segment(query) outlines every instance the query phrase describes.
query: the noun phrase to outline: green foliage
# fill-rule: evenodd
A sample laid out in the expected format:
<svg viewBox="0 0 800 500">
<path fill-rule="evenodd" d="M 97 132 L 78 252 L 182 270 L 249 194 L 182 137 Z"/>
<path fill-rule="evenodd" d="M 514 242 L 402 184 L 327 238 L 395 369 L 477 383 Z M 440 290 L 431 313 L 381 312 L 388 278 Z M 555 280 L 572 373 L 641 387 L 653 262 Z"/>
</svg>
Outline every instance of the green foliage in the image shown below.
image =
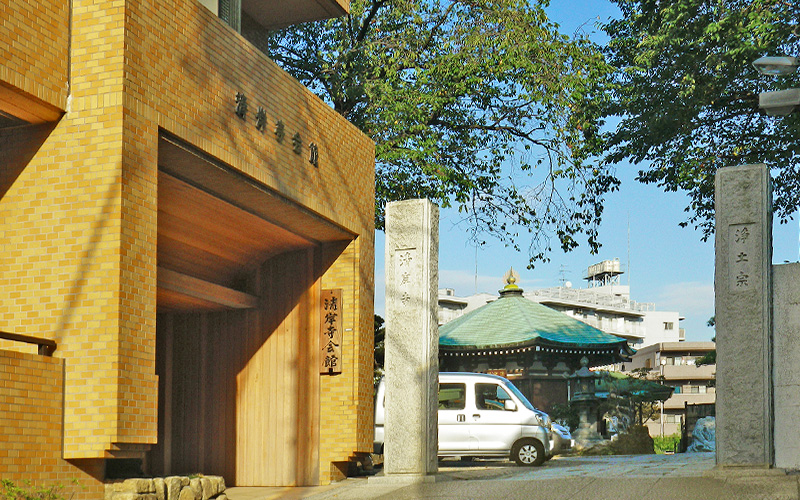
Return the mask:
<svg viewBox="0 0 800 500">
<path fill-rule="evenodd" d="M 556 422 L 568 428 L 573 433 L 578 427 L 580 423 L 580 415 L 576 406 L 572 404 L 568 403 L 566 404 L 553 404 L 550 410 L 549 414 L 554 422 Z"/>
<path fill-rule="evenodd" d="M 616 417 L 622 431 L 635 424 L 641 426 L 649 420 L 659 417 L 660 413 L 660 402 L 666 399 L 672 394 L 672 389 L 658 383 L 664 380 L 662 375 L 649 376 L 652 370 L 648 368 L 640 368 L 630 371 L 634 376 L 627 376 L 613 372 L 606 372 L 604 383 L 607 387 L 608 397 L 599 406 L 599 411 L 607 418 Z"/>
<path fill-rule="evenodd" d="M 384 374 L 385 344 L 385 320 L 380 316 L 376 314 L 374 317 L 374 369 L 373 382 L 376 387 L 380 380 Z"/>
<path fill-rule="evenodd" d="M 800 86 L 800 73 L 778 78 L 760 76 L 752 66 L 754 60 L 765 55 L 800 55 L 800 31 L 796 20 L 800 17 L 800 2 L 781 0 L 679 0 L 664 2 L 649 0 L 611 0 L 621 8 L 622 18 L 608 23 L 603 28 L 611 38 L 607 50 L 608 60 L 618 71 L 606 115 L 622 117 L 610 138 L 606 161 L 613 163 L 628 159 L 634 162 L 648 162 L 637 178 L 646 183 L 655 183 L 667 191 L 685 190 L 689 195 L 688 218 L 682 225 L 692 224 L 703 231 L 704 240 L 714 231 L 714 173 L 721 167 L 752 163 L 767 163 L 773 175 L 776 212 L 784 223 L 800 202 L 800 113 L 784 117 L 767 117 L 758 111 L 758 92 Z"/>
<path fill-rule="evenodd" d="M 31 486 L 30 482 L 23 482 L 20 487 L 13 482 L 6 479 L 0 479 L 0 500 L 63 500 L 66 498 L 62 495 L 63 485 L 55 485 L 44 487 L 37 487 Z"/>
<path fill-rule="evenodd" d="M 709 365 L 716 364 L 716 349 L 707 353 L 701 357 L 696 360 L 696 366 Z M 709 327 L 715 327 L 715 316 L 713 316 L 706 322 Z M 716 337 L 712 337 L 712 341 L 716 342 Z M 712 382 L 711 386 L 715 386 L 715 381 Z"/>
<path fill-rule="evenodd" d="M 518 235 L 528 233 L 530 261 L 546 260 L 553 236 L 564 251 L 577 247 L 580 235 L 585 235 L 591 251 L 598 250 L 597 229 L 603 210 L 603 196 L 619 186 L 612 172 L 589 161 L 602 151 L 601 119 L 602 89 L 611 71 L 598 47 L 584 37 L 572 38 L 561 35 L 544 12 L 547 0 L 352 0 L 350 14 L 337 19 L 300 25 L 270 34 L 266 49 L 270 57 L 376 142 L 376 226 L 382 228 L 386 202 L 417 197 L 429 198 L 443 207 L 456 207 L 477 245 L 489 234 L 520 250 Z"/>
<path fill-rule="evenodd" d="M 716 364 L 716 350 L 712 350 L 696 360 L 696 366 L 708 365 L 712 365 Z"/>
<path fill-rule="evenodd" d="M 673 452 L 678 451 L 681 439 L 681 434 L 674 434 L 667 436 L 657 436 L 653 438 L 655 452 L 658 454 L 663 454 L 667 452 Z"/>
</svg>

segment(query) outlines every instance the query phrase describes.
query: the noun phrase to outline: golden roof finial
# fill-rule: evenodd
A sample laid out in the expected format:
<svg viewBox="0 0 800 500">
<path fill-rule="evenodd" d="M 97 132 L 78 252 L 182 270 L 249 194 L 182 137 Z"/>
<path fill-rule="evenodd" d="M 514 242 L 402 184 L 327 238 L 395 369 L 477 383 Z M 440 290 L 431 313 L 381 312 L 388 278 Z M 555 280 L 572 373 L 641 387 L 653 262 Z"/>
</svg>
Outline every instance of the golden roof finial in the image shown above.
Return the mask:
<svg viewBox="0 0 800 500">
<path fill-rule="evenodd" d="M 519 274 L 511 268 L 504 274 L 504 280 L 507 284 L 505 285 L 504 289 L 510 289 L 519 288 L 516 284 L 519 279 Z"/>
</svg>

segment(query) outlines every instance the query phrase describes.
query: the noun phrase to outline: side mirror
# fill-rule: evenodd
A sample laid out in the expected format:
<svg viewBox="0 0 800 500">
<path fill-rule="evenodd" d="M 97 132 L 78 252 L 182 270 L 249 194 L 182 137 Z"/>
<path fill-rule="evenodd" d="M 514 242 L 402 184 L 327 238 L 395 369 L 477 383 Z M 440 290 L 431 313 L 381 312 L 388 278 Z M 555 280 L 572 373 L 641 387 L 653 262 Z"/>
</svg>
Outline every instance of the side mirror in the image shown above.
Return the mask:
<svg viewBox="0 0 800 500">
<path fill-rule="evenodd" d="M 504 402 L 504 409 L 507 411 L 517 411 L 517 407 L 516 403 L 512 400 L 507 398 Z"/>
</svg>

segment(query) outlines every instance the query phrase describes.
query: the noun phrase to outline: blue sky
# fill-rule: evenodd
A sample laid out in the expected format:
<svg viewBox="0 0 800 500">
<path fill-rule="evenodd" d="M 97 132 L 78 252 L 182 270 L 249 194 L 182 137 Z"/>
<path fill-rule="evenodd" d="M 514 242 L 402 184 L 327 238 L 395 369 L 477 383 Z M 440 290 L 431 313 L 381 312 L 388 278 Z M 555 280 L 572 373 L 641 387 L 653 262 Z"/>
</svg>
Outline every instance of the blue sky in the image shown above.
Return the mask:
<svg viewBox="0 0 800 500">
<path fill-rule="evenodd" d="M 457 215 L 447 210 L 440 211 L 439 288 L 453 288 L 459 297 L 479 292 L 495 293 L 503 286 L 502 275 L 512 266 L 520 275 L 520 286 L 525 289 L 559 286 L 563 277 L 576 287 L 585 287 L 584 275 L 588 266 L 602 260 L 618 258 L 627 272 L 621 278 L 621 285 L 631 284 L 631 299 L 641 302 L 654 302 L 659 310 L 677 311 L 686 319 L 680 323 L 686 331 L 686 340 L 710 340 L 715 332 L 705 324 L 714 313 L 714 237 L 705 242 L 701 241 L 701 233 L 691 227 L 681 228 L 678 224 L 687 218 L 683 210 L 689 203 L 684 193 L 666 193 L 655 186 L 642 184 L 634 180 L 638 167 L 628 164 L 620 164 L 615 168 L 622 183 L 620 191 L 608 195 L 599 239 L 603 245 L 598 255 L 591 255 L 585 243 L 567 254 L 555 250 L 551 255 L 551 262 L 537 264 L 533 271 L 527 270 L 527 252 L 519 253 L 492 240 L 478 250 L 470 244 L 466 227 L 456 225 Z M 617 14 L 616 7 L 605 1 L 582 0 L 578 1 L 554 0 L 548 10 L 549 17 L 561 26 L 562 33 L 571 34 L 580 27 L 587 32 L 592 31 L 598 19 L 604 21 Z M 798 261 L 798 224 L 796 219 L 788 224 L 774 225 L 773 262 Z M 375 312 L 384 316 L 384 233 L 376 233 L 376 277 Z M 523 239 L 519 244 L 526 249 L 528 241 Z M 595 34 L 596 41 L 603 42 L 601 35 Z"/>
</svg>

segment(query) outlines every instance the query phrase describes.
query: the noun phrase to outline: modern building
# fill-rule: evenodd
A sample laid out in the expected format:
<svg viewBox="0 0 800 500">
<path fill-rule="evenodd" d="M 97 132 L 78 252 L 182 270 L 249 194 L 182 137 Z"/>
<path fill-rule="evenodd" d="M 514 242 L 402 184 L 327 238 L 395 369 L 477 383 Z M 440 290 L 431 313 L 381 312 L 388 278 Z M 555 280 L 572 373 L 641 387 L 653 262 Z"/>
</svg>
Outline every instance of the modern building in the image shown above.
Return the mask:
<svg viewBox="0 0 800 500">
<path fill-rule="evenodd" d="M 0 10 L 0 369 L 0 478 L 45 485 L 77 479 L 82 487 L 74 498 L 102 498 L 106 482 L 136 469 L 149 476 L 196 473 L 223 475 L 228 485 L 317 485 L 342 477 L 351 461 L 371 451 L 372 421 L 374 222 L 374 143 L 260 52 L 250 40 L 268 29 L 347 13 L 349 0 L 161 0 L 45 0 L 6 2 Z"/>
<path fill-rule="evenodd" d="M 563 286 L 532 290 L 525 293 L 527 299 L 546 305 L 610 334 L 626 338 L 634 349 L 661 342 L 679 342 L 685 339 L 685 332 L 680 326 L 681 317 L 678 312 L 658 311 L 654 303 L 641 303 L 630 299 L 630 286 L 620 284 L 620 277 L 623 273 L 619 260 L 607 260 L 589 267 L 586 274 L 587 288 L 577 289 L 567 282 Z M 489 294 L 478 294 L 467 297 L 456 297 L 454 289 L 439 289 L 439 304 L 440 324 L 444 324 L 497 298 Z"/>
<path fill-rule="evenodd" d="M 581 359 L 585 358 L 587 366 L 599 366 L 628 361 L 632 352 L 625 339 L 609 334 L 548 307 L 523 298 L 523 290 L 517 286 L 512 277 L 497 299 L 439 327 L 439 351 L 440 371 L 458 371 L 492 373 L 507 377 L 538 407 L 548 411 L 555 404 L 566 404 L 569 400 L 568 377 L 581 367 Z"/>
<path fill-rule="evenodd" d="M 663 403 L 663 410 L 658 420 L 648 421 L 647 425 L 652 436 L 675 434 L 681 432 L 681 422 L 687 423 L 687 407 L 694 407 L 694 414 L 713 415 L 716 396 L 714 383 L 716 370 L 716 365 L 696 365 L 696 360 L 715 349 L 715 342 L 664 342 L 645 347 L 639 350 L 632 356 L 631 361 L 624 364 L 624 369 L 628 374 L 637 369 L 649 370 L 647 378 L 674 388 L 673 395 Z"/>
</svg>

